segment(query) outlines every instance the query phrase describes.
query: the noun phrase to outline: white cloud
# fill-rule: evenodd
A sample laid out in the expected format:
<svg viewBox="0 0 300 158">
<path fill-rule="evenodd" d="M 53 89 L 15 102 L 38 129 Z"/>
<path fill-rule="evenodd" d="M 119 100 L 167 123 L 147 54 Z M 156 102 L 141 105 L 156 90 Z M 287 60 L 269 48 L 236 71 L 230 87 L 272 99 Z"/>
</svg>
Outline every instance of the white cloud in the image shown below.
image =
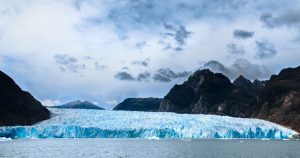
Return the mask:
<svg viewBox="0 0 300 158">
<path fill-rule="evenodd" d="M 118 102 L 117 100 L 109 100 L 105 102 L 110 105 L 115 106 L 119 103 Z"/>
<path fill-rule="evenodd" d="M 70 1 L 47 0 L 9 1 L 1 0 L 0 5 L 0 68 L 10 75 L 26 90 L 30 91 L 37 98 L 41 100 L 51 98 L 65 102 L 73 100 L 88 100 L 92 102 L 98 102 L 100 106 L 111 108 L 112 100 L 119 102 L 128 97 L 163 97 L 166 93 L 175 83 L 179 83 L 187 78 L 182 78 L 168 83 L 146 82 L 139 83 L 135 82 L 120 81 L 114 78 L 115 73 L 120 72 L 122 67 L 128 67 L 130 73 L 134 76 L 146 71 L 152 73 L 161 68 L 168 67 L 176 72 L 193 71 L 199 67 L 199 61 L 216 60 L 229 67 L 237 58 L 244 58 L 255 64 L 264 65 L 275 72 L 285 67 L 298 65 L 300 57 L 297 51 L 300 47 L 298 43 L 293 42 L 297 30 L 284 27 L 269 29 L 264 26 L 259 18 L 264 12 L 276 12 L 276 8 L 282 10 L 290 7 L 282 4 L 286 1 L 258 1 L 234 0 L 227 4 L 217 0 L 214 4 L 209 1 L 187 1 L 183 0 L 171 1 L 129 1 L 82 1 L 78 0 Z M 192 33 L 185 41 L 184 49 L 179 52 L 172 50 L 163 51 L 163 46 L 159 44 L 160 34 L 166 31 L 163 25 L 165 23 L 177 26 L 183 26 Z M 265 39 L 273 43 L 278 53 L 272 58 L 265 60 L 256 60 L 255 55 L 255 40 L 261 41 Z M 76 73 L 72 71 L 62 71 L 60 66 L 55 59 L 56 54 L 64 54 L 77 59 L 77 64 L 85 65 L 85 69 Z M 241 29 L 255 31 L 255 36 L 246 40 L 235 40 L 231 32 L 236 29 Z M 237 57 L 228 53 L 226 45 L 232 42 L 245 49 L 245 53 Z M 147 67 L 132 65 L 132 62 L 147 58 L 151 61 Z M 103 69 L 95 69 L 95 61 L 104 67 Z M 136 48 L 137 43 L 147 43 L 141 48 Z M 88 55 L 92 59 L 86 60 Z M 208 6 L 199 10 L 202 6 Z M 236 8 L 233 12 L 232 7 Z"/>
<path fill-rule="evenodd" d="M 61 104 L 62 103 L 58 100 L 44 99 L 45 100 L 41 100 L 42 105 L 49 106 L 56 106 Z"/>
</svg>

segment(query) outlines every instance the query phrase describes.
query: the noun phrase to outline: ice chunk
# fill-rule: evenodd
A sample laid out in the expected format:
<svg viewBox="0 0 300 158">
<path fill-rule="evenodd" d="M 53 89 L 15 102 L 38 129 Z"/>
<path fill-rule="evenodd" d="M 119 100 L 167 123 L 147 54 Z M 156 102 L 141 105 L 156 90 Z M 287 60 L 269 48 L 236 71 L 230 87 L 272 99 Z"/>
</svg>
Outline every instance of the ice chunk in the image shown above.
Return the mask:
<svg viewBox="0 0 300 158">
<path fill-rule="evenodd" d="M 0 138 L 0 142 L 7 141 L 11 141 L 12 139 L 11 138 L 1 137 Z"/>
<path fill-rule="evenodd" d="M 185 139 L 202 138 L 258 138 L 281 139 L 289 138 L 298 133 L 297 132 L 273 123 L 266 121 L 257 119 L 235 118 L 224 116 L 193 114 L 181 114 L 157 112 L 133 112 L 125 111 L 93 110 L 71 109 L 50 109 L 53 114 L 51 119 L 41 122 L 32 126 L 24 126 L 0 127 L 0 137 L 4 137 L 16 139 L 19 138 L 181 138 Z"/>
</svg>

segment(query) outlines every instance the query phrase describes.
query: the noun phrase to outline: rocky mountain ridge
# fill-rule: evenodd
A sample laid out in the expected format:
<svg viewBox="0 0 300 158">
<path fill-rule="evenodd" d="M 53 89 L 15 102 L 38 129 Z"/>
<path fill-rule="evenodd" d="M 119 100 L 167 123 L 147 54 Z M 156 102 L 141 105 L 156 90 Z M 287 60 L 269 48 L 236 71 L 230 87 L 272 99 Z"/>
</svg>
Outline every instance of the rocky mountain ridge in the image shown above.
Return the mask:
<svg viewBox="0 0 300 158">
<path fill-rule="evenodd" d="M 220 73 L 214 73 L 207 69 L 197 71 L 192 75 L 181 85 L 175 85 L 164 98 L 159 108 L 159 111 L 164 112 L 189 113 L 194 114 L 200 113 L 203 114 L 213 114 L 237 117 L 245 117 L 265 119 L 291 128 L 300 132 L 300 67 L 283 69 L 278 75 L 274 75 L 267 81 L 263 81 L 255 80 L 252 82 L 242 76 L 240 76 L 231 83 L 227 77 Z"/>
</svg>

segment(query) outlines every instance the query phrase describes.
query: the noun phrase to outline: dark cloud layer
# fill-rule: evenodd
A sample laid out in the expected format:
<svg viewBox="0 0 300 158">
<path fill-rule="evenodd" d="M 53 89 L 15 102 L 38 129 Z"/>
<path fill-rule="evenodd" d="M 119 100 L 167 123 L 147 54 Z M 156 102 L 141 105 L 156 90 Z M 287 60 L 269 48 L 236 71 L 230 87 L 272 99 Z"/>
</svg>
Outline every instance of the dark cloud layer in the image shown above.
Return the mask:
<svg viewBox="0 0 300 158">
<path fill-rule="evenodd" d="M 269 28 L 273 28 L 279 25 L 277 21 L 273 16 L 273 15 L 269 13 L 267 13 L 263 14 L 260 18 L 260 19 L 264 24 L 265 26 Z"/>
<path fill-rule="evenodd" d="M 176 51 L 180 51 L 183 50 L 182 45 L 183 47 L 186 43 L 186 39 L 190 37 L 192 33 L 193 32 L 189 32 L 191 31 L 186 30 L 185 26 L 178 26 L 178 27 L 168 24 L 164 24 L 164 28 L 169 32 L 163 33 L 161 33 L 161 38 L 162 38 L 160 42 L 161 43 L 165 45 L 165 50 L 170 49 L 172 49 Z M 168 40 L 172 39 L 171 40 L 171 41 Z"/>
<path fill-rule="evenodd" d="M 131 81 L 137 80 L 129 73 L 127 72 L 120 72 L 118 73 L 114 76 L 116 79 L 122 80 Z"/>
<path fill-rule="evenodd" d="M 299 9 L 297 10 L 287 10 L 276 15 L 274 15 L 271 13 L 266 13 L 261 16 L 260 19 L 264 24 L 266 26 L 269 28 L 273 28 L 281 26 L 297 27 L 295 28 L 299 29 L 300 25 L 300 11 Z"/>
<path fill-rule="evenodd" d="M 149 81 L 149 80 L 151 76 L 151 74 L 149 72 L 145 71 L 146 72 L 139 73 L 136 79 L 138 81 Z"/>
<path fill-rule="evenodd" d="M 154 81 L 163 82 L 170 82 L 174 79 L 187 77 L 192 73 L 189 71 L 175 72 L 169 68 L 162 68 L 158 70 L 157 71 L 154 75 L 153 78 Z"/>
<path fill-rule="evenodd" d="M 85 64 L 83 64 L 79 63 L 77 58 L 70 56 L 66 54 L 56 54 L 54 57 L 55 61 L 60 65 L 60 69 L 63 71 L 68 71 L 66 70 L 76 73 L 80 73 L 81 70 L 85 70 L 87 69 Z"/>
<path fill-rule="evenodd" d="M 164 24 L 164 26 L 167 30 L 175 32 L 173 33 L 165 33 L 166 36 L 170 36 L 174 38 L 174 39 L 180 46 L 185 44 L 186 43 L 185 41 L 191 34 L 191 32 L 186 30 L 185 26 L 179 26 L 178 28 L 172 25 L 166 24 Z"/>
<path fill-rule="evenodd" d="M 270 58 L 274 57 L 277 53 L 277 49 L 276 51 L 274 44 L 273 46 L 273 43 L 266 41 L 256 41 L 256 48 L 257 50 L 256 57 L 260 59 Z"/>
<path fill-rule="evenodd" d="M 233 31 L 233 37 L 239 39 L 247 39 L 253 37 L 255 33 L 253 31 L 249 31 L 238 29 L 237 29 Z"/>
<path fill-rule="evenodd" d="M 142 81 L 147 81 L 145 82 L 149 81 L 150 77 L 151 77 L 151 73 L 150 73 L 146 71 L 138 74 L 137 77 L 135 77 L 131 74 L 129 72 L 123 71 L 121 72 L 120 72 L 116 74 L 115 75 L 114 77 L 119 80 L 126 81 L 137 81 L 141 82 Z"/>
<path fill-rule="evenodd" d="M 232 19 L 248 12 L 252 13 L 257 10 L 271 10 L 270 8 L 276 7 L 274 8 L 282 7 L 281 3 L 286 1 L 281 0 L 273 1 L 265 1 L 233 0 L 188 0 L 190 1 L 182 0 L 128 0 L 116 1 L 110 0 L 111 5 L 107 9 L 107 18 L 114 23 L 117 27 L 121 28 L 125 28 L 129 25 L 134 28 L 147 27 L 160 26 L 165 23 L 170 23 L 183 24 L 188 21 L 193 20 L 197 20 L 203 18 L 207 18 L 211 17 L 225 19 Z M 78 3 L 74 4 L 78 9 Z"/>
<path fill-rule="evenodd" d="M 243 59 L 237 59 L 232 65 L 228 67 L 217 61 L 210 61 L 203 65 L 202 68 L 208 68 L 213 71 L 222 73 L 232 80 L 236 78 L 240 75 L 242 75 L 247 78 L 251 80 L 258 79 L 266 79 L 270 77 L 272 73 L 264 66 L 251 63 L 250 61 Z"/>
<path fill-rule="evenodd" d="M 234 43 L 229 43 L 231 44 L 227 44 L 227 51 L 231 54 L 236 55 L 240 55 L 245 54 L 245 50 L 241 47 L 239 47 Z"/>
<path fill-rule="evenodd" d="M 160 69 L 159 69 L 153 74 L 152 79 L 153 81 L 160 82 L 170 82 L 174 79 L 182 78 L 187 77 L 193 72 L 189 71 L 175 72 L 169 68 L 162 68 Z M 126 81 L 132 81 L 145 82 L 150 81 L 151 77 L 151 73 L 147 71 L 142 72 L 138 74 L 137 75 L 136 77 L 129 73 L 130 72 L 123 71 L 118 73 L 117 72 L 114 77 L 119 80 Z"/>
</svg>

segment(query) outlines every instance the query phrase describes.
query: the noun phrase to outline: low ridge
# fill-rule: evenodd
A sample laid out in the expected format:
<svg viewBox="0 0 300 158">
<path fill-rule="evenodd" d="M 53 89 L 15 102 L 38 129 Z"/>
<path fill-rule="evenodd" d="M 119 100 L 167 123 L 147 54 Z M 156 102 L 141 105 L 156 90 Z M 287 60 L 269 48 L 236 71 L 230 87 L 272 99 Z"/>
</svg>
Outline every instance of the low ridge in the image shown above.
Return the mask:
<svg viewBox="0 0 300 158">
<path fill-rule="evenodd" d="M 162 98 L 153 98 L 149 97 L 151 98 L 128 98 L 126 99 L 122 102 L 117 105 L 113 110 L 119 110 L 136 111 L 158 111 L 160 104 L 162 100 Z"/>
</svg>

